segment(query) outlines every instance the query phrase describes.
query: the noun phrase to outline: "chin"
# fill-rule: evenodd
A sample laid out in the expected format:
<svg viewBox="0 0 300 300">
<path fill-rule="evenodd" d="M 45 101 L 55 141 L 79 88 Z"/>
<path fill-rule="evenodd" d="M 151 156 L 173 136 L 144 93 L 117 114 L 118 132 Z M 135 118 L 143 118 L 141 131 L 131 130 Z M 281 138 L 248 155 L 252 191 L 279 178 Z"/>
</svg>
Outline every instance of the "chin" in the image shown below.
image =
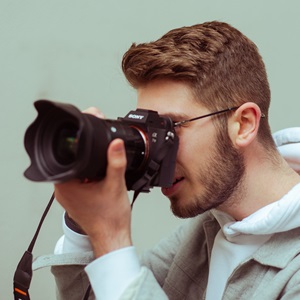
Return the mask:
<svg viewBox="0 0 300 300">
<path fill-rule="evenodd" d="M 207 210 L 199 209 L 200 208 L 195 209 L 195 207 L 182 206 L 178 205 L 171 204 L 171 208 L 172 212 L 175 216 L 183 219 L 196 217 L 197 216 L 200 214 L 204 213 Z"/>
<path fill-rule="evenodd" d="M 199 200 L 197 201 L 190 198 L 181 196 L 180 199 L 177 195 L 177 197 L 171 197 L 169 198 L 171 203 L 171 209 L 174 215 L 177 217 L 185 219 L 186 218 L 192 218 L 204 213 L 212 208 L 212 205 L 206 204 L 208 205 L 200 205 Z M 189 199 L 191 200 L 186 200 Z"/>
</svg>

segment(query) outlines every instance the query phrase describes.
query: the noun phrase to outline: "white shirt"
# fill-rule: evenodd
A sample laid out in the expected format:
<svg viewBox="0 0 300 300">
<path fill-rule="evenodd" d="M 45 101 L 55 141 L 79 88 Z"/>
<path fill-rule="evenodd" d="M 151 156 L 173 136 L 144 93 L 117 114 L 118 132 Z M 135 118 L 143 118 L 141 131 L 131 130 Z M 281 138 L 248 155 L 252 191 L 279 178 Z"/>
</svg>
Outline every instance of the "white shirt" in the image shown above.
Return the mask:
<svg viewBox="0 0 300 300">
<path fill-rule="evenodd" d="M 209 272 L 209 276 L 206 296 L 206 300 L 214 300 L 221 299 L 227 282 L 230 276 L 237 267 L 249 257 L 275 233 L 287 231 L 300 226 L 300 184 L 297 184 L 294 188 L 287 193 L 283 198 L 262 208 L 241 221 L 236 221 L 230 216 L 222 212 L 215 210 L 211 211 L 221 226 L 221 229 L 216 236 L 212 251 Z"/>
</svg>

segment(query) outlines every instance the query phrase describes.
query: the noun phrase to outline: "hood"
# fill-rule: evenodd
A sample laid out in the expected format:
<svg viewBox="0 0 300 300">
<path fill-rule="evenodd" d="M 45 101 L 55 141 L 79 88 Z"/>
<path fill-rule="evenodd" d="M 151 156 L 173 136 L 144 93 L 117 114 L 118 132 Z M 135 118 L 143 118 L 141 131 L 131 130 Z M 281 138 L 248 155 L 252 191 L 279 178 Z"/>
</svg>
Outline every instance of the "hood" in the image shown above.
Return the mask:
<svg viewBox="0 0 300 300">
<path fill-rule="evenodd" d="M 278 131 L 273 134 L 273 138 L 277 147 L 278 150 L 288 163 L 296 172 L 300 173 L 300 127 L 292 127 L 294 128 L 289 128 Z"/>
</svg>

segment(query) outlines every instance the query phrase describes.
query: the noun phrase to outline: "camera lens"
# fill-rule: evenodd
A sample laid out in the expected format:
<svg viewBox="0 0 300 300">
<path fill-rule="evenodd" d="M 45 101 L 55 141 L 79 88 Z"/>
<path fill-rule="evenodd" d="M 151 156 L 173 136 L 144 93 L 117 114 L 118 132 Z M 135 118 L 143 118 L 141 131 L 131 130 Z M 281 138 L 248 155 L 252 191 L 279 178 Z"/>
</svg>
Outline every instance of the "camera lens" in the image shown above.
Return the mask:
<svg viewBox="0 0 300 300">
<path fill-rule="evenodd" d="M 78 148 L 78 129 L 75 125 L 71 124 L 64 124 L 58 128 L 54 135 L 53 144 L 52 143 L 53 149 L 53 153 L 55 158 L 59 164 L 66 165 L 73 164 L 71 163 L 75 162 Z"/>
</svg>

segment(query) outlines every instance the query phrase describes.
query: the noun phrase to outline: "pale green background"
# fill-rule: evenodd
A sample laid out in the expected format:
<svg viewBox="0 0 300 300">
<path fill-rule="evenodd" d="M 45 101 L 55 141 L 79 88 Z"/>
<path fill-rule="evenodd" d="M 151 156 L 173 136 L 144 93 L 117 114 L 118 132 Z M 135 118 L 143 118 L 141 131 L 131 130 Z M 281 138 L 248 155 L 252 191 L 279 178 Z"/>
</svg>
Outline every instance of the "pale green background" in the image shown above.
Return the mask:
<svg viewBox="0 0 300 300">
<path fill-rule="evenodd" d="M 120 67 L 121 56 L 132 42 L 142 42 L 156 39 L 172 28 L 212 20 L 219 20 L 228 22 L 240 29 L 258 45 L 267 67 L 272 91 L 271 123 L 273 131 L 286 127 L 300 125 L 298 114 L 299 106 L 299 94 L 300 44 L 299 40 L 300 18 L 300 7 L 299 0 L 254 0 L 250 1 L 236 0 L 183 0 L 120 1 L 70 0 L 18 0 L 0 0 L 0 94 L 1 108 L 0 112 L 1 164 L 0 182 L 1 186 L 0 231 L 1 240 L 0 291 L 0 299 L 12 299 L 12 279 L 15 268 L 20 258 L 30 241 L 43 210 L 52 191 L 52 184 L 28 182 L 22 174 L 29 162 L 23 146 L 23 137 L 26 127 L 33 121 L 35 114 L 32 104 L 34 100 L 41 98 L 70 102 L 83 109 L 89 106 L 99 106 L 109 118 L 121 117 L 130 109 L 135 107 L 135 93 L 127 84 L 123 77 Z M 135 244 L 140 251 L 152 245 L 180 222 L 170 214 L 168 201 L 160 195 L 158 190 L 139 198 L 134 209 L 133 220 L 133 232 Z M 38 255 L 52 252 L 55 242 L 61 234 L 61 208 L 55 203 L 46 221 L 33 254 Z M 31 290 L 32 299 L 54 300 L 54 282 L 49 270 L 43 270 L 34 274 Z"/>
</svg>

